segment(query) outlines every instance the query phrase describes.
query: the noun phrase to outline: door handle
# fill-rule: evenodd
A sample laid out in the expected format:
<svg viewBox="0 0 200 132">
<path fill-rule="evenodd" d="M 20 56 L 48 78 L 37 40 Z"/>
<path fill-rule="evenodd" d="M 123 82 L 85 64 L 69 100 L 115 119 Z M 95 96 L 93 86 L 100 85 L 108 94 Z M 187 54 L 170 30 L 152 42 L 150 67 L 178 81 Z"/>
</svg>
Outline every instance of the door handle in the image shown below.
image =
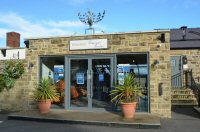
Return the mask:
<svg viewBox="0 0 200 132">
<path fill-rule="evenodd" d="M 91 79 L 90 74 L 90 70 L 87 70 L 87 94 L 90 99 L 91 94 L 90 96 L 91 93 L 90 88 L 91 90 L 90 86 L 91 88 L 90 83 L 90 77 Z"/>
<path fill-rule="evenodd" d="M 90 97 L 93 98 L 93 71 L 92 68 L 90 73 L 91 75 L 90 74 L 91 79 L 89 80 L 91 80 L 91 84 L 89 85 L 91 85 L 90 90 Z"/>
</svg>

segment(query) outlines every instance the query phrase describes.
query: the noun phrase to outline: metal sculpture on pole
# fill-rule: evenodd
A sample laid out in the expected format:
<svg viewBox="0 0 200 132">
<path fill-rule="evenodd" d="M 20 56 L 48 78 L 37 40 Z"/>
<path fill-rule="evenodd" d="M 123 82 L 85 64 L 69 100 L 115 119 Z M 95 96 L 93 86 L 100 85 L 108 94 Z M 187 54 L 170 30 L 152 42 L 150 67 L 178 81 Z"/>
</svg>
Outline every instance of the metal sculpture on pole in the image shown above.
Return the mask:
<svg viewBox="0 0 200 132">
<path fill-rule="evenodd" d="M 105 14 L 105 9 L 101 15 L 100 11 L 97 16 L 92 12 L 88 9 L 88 11 L 82 15 L 80 12 L 78 14 L 79 20 L 85 24 L 89 25 L 89 28 L 85 29 L 85 33 L 86 35 L 86 31 L 89 30 L 93 30 L 93 34 L 95 34 L 95 29 L 91 26 L 94 26 L 92 25 L 99 22 L 104 18 Z"/>
</svg>

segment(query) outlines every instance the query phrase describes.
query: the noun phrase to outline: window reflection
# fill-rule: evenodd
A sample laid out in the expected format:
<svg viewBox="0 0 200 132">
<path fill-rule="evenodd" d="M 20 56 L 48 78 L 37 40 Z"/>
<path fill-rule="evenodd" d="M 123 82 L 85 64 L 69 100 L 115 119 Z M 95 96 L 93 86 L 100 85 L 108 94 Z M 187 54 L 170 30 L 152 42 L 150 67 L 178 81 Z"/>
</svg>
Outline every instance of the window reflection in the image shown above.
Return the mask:
<svg viewBox="0 0 200 132">
<path fill-rule="evenodd" d="M 128 74 L 133 73 L 135 74 L 135 78 L 137 83 L 138 83 L 140 87 L 144 88 L 145 92 L 145 96 L 140 98 L 140 101 L 138 105 L 138 111 L 142 111 L 147 112 L 148 110 L 148 71 L 147 58 L 147 54 L 128 54 L 124 55 L 118 55 L 117 58 L 117 84 L 119 85 L 123 85 L 124 83 L 124 79 Z"/>
</svg>

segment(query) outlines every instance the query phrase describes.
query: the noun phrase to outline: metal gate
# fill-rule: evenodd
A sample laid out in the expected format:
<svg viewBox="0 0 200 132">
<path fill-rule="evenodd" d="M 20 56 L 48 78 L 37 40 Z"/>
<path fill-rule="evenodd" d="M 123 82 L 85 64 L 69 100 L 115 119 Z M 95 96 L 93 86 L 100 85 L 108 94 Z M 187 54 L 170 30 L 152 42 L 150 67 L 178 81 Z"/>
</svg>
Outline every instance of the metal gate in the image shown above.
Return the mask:
<svg viewBox="0 0 200 132">
<path fill-rule="evenodd" d="M 171 84 L 172 88 L 182 88 L 183 86 L 183 74 L 182 70 L 183 72 L 182 63 L 182 56 L 171 56 Z"/>
</svg>

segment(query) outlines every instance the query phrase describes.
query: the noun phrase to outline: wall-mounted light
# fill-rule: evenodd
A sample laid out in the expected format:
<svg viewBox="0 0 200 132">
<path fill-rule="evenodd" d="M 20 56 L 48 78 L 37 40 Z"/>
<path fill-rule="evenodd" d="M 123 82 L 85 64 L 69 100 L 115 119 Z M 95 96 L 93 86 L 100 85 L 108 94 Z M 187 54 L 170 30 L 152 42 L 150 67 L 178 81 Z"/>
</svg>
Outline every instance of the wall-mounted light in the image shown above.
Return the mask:
<svg viewBox="0 0 200 132">
<path fill-rule="evenodd" d="M 158 60 L 154 60 L 154 63 L 152 64 L 157 65 L 159 64 L 159 61 Z"/>
<path fill-rule="evenodd" d="M 25 40 L 24 43 L 27 49 L 28 47 L 29 49 L 29 41 L 27 40 Z"/>
<path fill-rule="evenodd" d="M 31 69 L 35 66 L 34 65 L 31 61 L 29 64 L 29 69 Z"/>
<path fill-rule="evenodd" d="M 162 33 L 161 36 L 161 42 L 164 43 L 165 43 L 165 33 Z"/>
<path fill-rule="evenodd" d="M 156 38 L 162 42 L 160 43 L 165 43 L 165 33 L 161 33 L 161 35 Z"/>
<path fill-rule="evenodd" d="M 159 87 L 158 90 L 159 96 L 162 96 L 163 94 L 164 88 L 164 84 L 163 83 L 159 83 Z"/>
<path fill-rule="evenodd" d="M 1 49 L 1 53 L 3 54 L 3 57 L 6 57 L 6 49 Z"/>
<path fill-rule="evenodd" d="M 158 68 L 159 61 L 158 60 L 154 60 L 154 61 L 151 65 L 151 69 L 152 71 L 156 70 L 157 66 Z"/>
<path fill-rule="evenodd" d="M 187 56 L 182 56 L 182 62 L 183 70 L 187 71 L 188 69 L 188 65 Z"/>
<path fill-rule="evenodd" d="M 182 62 L 183 64 L 187 64 L 187 56 L 182 56 Z"/>
</svg>

